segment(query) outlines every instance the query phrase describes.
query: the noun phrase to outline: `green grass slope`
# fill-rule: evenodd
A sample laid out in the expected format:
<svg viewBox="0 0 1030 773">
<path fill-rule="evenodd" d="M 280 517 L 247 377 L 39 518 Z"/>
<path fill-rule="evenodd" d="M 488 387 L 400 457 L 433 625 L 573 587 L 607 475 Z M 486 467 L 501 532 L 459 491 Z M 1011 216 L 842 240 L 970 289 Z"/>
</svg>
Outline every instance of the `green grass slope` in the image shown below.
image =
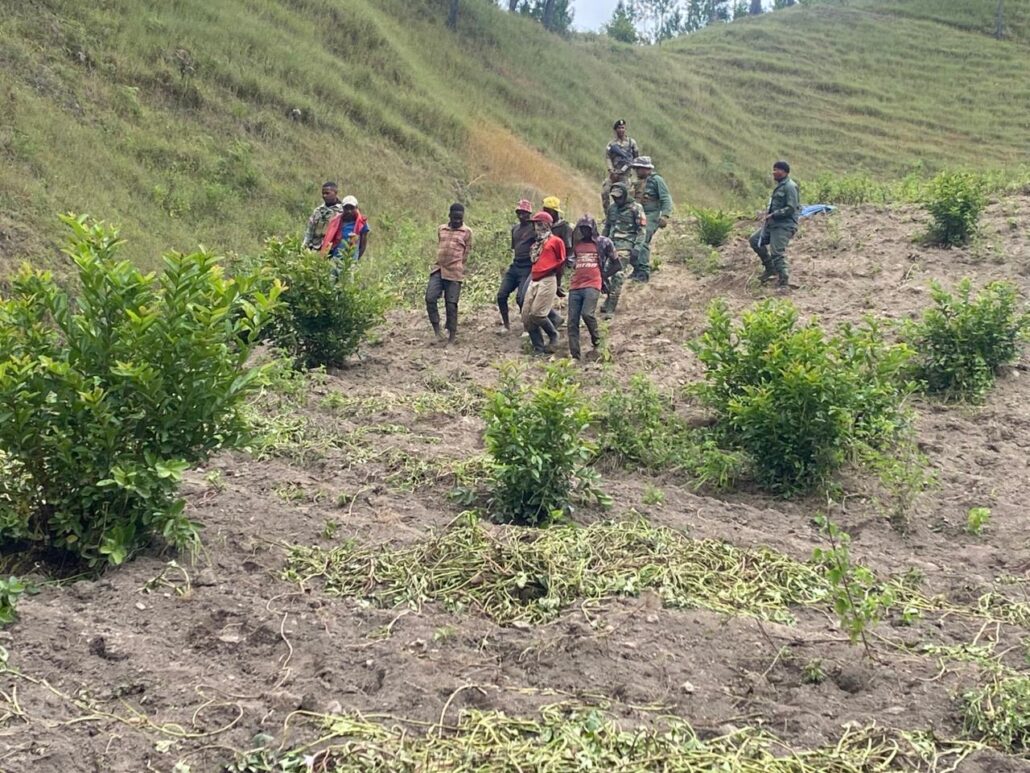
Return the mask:
<svg viewBox="0 0 1030 773">
<path fill-rule="evenodd" d="M 994 0 L 952 0 L 939 21 L 929 0 L 816 5 L 723 25 L 658 48 L 634 48 L 589 35 L 566 42 L 481 0 L 467 0 L 457 33 L 445 29 L 442 0 L 178 0 L 174 2 L 39 0 L 6 4 L 0 23 L 0 263 L 26 256 L 50 262 L 61 239 L 55 212 L 86 211 L 121 224 L 135 258 L 148 265 L 163 248 L 188 249 L 199 242 L 218 250 L 249 252 L 268 234 L 298 231 L 314 203 L 321 180 L 336 177 L 373 218 L 377 248 L 443 216 L 456 195 L 470 203 L 471 222 L 508 207 L 516 195 L 556 193 L 570 200 L 569 209 L 593 208 L 611 119 L 625 115 L 643 149 L 656 158 L 680 206 L 754 201 L 767 187 L 765 172 L 774 157 L 790 157 L 801 179 L 858 166 L 890 178 L 920 166 L 928 172 L 946 165 L 1005 167 L 1023 162 L 1030 142 L 1026 105 L 1030 103 L 1030 64 L 1025 11 L 1010 12 L 1011 40 L 991 39 Z"/>
</svg>

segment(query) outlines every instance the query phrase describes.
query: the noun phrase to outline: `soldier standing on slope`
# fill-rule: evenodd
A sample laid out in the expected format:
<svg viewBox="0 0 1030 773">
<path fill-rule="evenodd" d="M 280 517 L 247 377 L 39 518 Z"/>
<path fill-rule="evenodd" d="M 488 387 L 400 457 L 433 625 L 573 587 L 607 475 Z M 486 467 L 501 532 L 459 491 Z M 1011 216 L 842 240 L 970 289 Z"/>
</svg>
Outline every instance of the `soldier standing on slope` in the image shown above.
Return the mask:
<svg viewBox="0 0 1030 773">
<path fill-rule="evenodd" d="M 605 157 L 607 172 L 607 176 L 601 190 L 601 212 L 606 213 L 611 203 L 610 197 L 612 185 L 617 182 L 629 182 L 630 165 L 640 152 L 634 139 L 627 137 L 626 120 L 620 119 L 613 124 L 615 138 L 606 146 Z"/>
<path fill-rule="evenodd" d="M 786 247 L 797 231 L 800 212 L 799 186 L 789 177 L 790 167 L 786 161 L 780 160 L 773 164 L 772 175 L 776 183 L 766 212 L 758 217 L 763 226 L 752 234 L 749 241 L 751 247 L 761 260 L 765 270 L 759 280 L 764 284 L 776 278 L 778 289 L 789 289 L 789 269 L 786 257 Z"/>
<path fill-rule="evenodd" d="M 612 205 L 608 208 L 603 233 L 607 237 L 613 241 L 622 266 L 631 265 L 635 267 L 646 239 L 647 218 L 641 206 L 630 198 L 627 183 L 617 182 L 612 185 Z M 624 270 L 619 270 L 611 276 L 608 282 L 608 296 L 602 308 L 602 314 L 609 319 L 616 310 L 624 280 Z"/>
<path fill-rule="evenodd" d="M 321 249 L 330 221 L 337 215 L 343 213 L 343 205 L 338 196 L 338 187 L 336 183 L 331 181 L 323 184 L 321 191 L 323 204 L 316 207 L 308 221 L 302 242 L 303 246 L 310 250 L 317 251 Z"/>
<path fill-rule="evenodd" d="M 647 226 L 645 242 L 641 249 L 631 277 L 633 281 L 645 282 L 649 280 L 651 271 L 650 252 L 651 241 L 656 231 L 667 226 L 673 203 L 667 185 L 662 177 L 654 172 L 655 167 L 650 157 L 642 156 L 634 159 L 632 166 L 638 180 L 637 200 L 641 205 L 647 218 Z"/>
</svg>

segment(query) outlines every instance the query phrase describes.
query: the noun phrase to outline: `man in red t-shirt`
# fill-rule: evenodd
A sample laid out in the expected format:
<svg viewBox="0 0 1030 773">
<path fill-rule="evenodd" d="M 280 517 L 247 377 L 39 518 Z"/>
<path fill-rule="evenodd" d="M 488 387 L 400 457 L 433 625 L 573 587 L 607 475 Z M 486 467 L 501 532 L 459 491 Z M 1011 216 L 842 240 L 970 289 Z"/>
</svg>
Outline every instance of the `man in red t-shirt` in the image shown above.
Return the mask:
<svg viewBox="0 0 1030 773">
<path fill-rule="evenodd" d="M 580 318 L 585 323 L 595 349 L 600 345 L 600 336 L 595 313 L 598 300 L 607 279 L 622 268 L 613 242 L 606 237 L 599 235 L 596 222 L 588 213 L 578 221 L 573 236 L 573 251 L 565 263 L 573 269 L 568 298 L 568 341 L 570 356 L 577 360 L 581 358 L 580 339 Z"/>
<path fill-rule="evenodd" d="M 533 346 L 534 354 L 543 355 L 553 352 L 558 336 L 557 330 L 548 318 L 551 311 L 565 264 L 566 250 L 564 241 L 551 233 L 554 218 L 546 212 L 540 211 L 531 217 L 536 231 L 536 239 L 531 250 L 532 265 L 529 283 L 522 308 L 522 320 Z M 541 330 L 548 335 L 548 343 L 545 347 Z"/>
</svg>

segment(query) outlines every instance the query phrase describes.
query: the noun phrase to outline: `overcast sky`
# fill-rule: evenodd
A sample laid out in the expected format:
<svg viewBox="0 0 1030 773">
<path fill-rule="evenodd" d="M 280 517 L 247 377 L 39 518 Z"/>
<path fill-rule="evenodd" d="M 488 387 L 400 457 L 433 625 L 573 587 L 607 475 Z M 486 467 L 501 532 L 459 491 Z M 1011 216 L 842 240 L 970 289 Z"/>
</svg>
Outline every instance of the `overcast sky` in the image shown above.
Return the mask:
<svg viewBox="0 0 1030 773">
<path fill-rule="evenodd" d="M 597 31 L 601 25 L 608 21 L 617 3 L 617 0 L 574 0 L 573 7 L 575 13 L 574 18 L 574 26 L 581 31 Z"/>
</svg>

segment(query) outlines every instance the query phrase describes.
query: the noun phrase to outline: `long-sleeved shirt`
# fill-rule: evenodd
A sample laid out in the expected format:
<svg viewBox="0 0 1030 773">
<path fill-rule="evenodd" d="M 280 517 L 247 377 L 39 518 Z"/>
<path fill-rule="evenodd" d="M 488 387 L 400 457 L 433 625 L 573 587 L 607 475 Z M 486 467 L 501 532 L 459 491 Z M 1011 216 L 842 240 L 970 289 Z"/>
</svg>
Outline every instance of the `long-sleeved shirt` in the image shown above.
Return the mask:
<svg viewBox="0 0 1030 773">
<path fill-rule="evenodd" d="M 463 225 L 455 229 L 448 224 L 438 226 L 438 236 L 437 261 L 430 273 L 440 272 L 442 278 L 451 281 L 463 281 L 466 261 L 471 251 L 473 242 L 473 233 L 468 226 Z"/>
<path fill-rule="evenodd" d="M 511 236 L 511 244 L 513 256 L 513 265 L 525 269 L 531 266 L 531 250 L 536 237 L 534 224 L 530 222 L 513 224 Z"/>
<path fill-rule="evenodd" d="M 540 251 L 539 258 L 532 264 L 531 279 L 537 281 L 553 274 L 560 278 L 566 259 L 565 243 L 562 239 L 552 234 L 545 241 Z"/>
<path fill-rule="evenodd" d="M 638 202 L 628 202 L 621 207 L 613 203 L 609 208 L 604 226 L 603 235 L 610 238 L 618 250 L 629 250 L 642 248 L 646 241 L 647 216 Z"/>
<path fill-rule="evenodd" d="M 672 213 L 673 203 L 666 183 L 660 175 L 652 173 L 639 185 L 639 201 L 648 217 L 656 220 L 661 217 L 667 217 Z"/>
<path fill-rule="evenodd" d="M 798 185 L 789 177 L 784 177 L 773 190 L 767 211 L 771 215 L 770 226 L 776 226 L 793 224 L 795 226 L 799 223 L 800 209 L 800 201 Z"/>
<path fill-rule="evenodd" d="M 305 247 L 314 250 L 320 249 L 330 221 L 343 210 L 342 202 L 338 202 L 332 205 L 322 204 L 316 207 L 308 220 L 302 242 Z"/>
</svg>

